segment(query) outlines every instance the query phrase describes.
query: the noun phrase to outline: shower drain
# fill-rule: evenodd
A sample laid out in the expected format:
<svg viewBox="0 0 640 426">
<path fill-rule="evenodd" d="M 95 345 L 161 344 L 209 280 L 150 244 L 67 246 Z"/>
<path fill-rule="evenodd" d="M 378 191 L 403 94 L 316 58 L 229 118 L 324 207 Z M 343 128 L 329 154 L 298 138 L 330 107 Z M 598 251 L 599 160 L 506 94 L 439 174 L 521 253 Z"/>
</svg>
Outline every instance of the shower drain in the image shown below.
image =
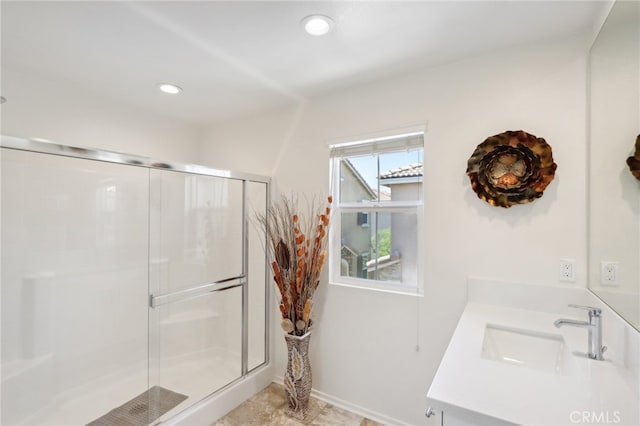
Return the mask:
<svg viewBox="0 0 640 426">
<path fill-rule="evenodd" d="M 148 411 L 148 405 L 146 404 L 138 404 L 129 409 L 129 414 L 132 415 L 139 415 L 144 413 Z"/>
</svg>

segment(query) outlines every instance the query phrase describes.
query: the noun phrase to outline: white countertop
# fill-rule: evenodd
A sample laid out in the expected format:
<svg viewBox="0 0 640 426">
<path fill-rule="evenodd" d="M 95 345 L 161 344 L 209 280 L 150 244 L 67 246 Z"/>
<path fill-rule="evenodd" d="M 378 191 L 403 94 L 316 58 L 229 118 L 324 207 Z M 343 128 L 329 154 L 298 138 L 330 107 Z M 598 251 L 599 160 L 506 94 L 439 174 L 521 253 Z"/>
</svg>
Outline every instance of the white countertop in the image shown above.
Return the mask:
<svg viewBox="0 0 640 426">
<path fill-rule="evenodd" d="M 432 400 L 522 425 L 550 425 L 601 424 L 640 425 L 638 380 L 632 372 L 610 360 L 596 361 L 580 355 L 586 353 L 587 343 L 587 329 L 571 327 L 555 328 L 553 322 L 560 317 L 584 320 L 578 312 L 573 316 L 478 303 L 469 301 L 463 313 L 428 392 L 428 397 Z M 527 367 L 486 359 L 481 356 L 486 324 L 509 327 L 562 336 L 567 347 L 572 353 L 573 368 L 570 373 L 561 374 L 541 371 Z M 606 334 L 603 338 L 603 344 L 607 344 Z"/>
</svg>

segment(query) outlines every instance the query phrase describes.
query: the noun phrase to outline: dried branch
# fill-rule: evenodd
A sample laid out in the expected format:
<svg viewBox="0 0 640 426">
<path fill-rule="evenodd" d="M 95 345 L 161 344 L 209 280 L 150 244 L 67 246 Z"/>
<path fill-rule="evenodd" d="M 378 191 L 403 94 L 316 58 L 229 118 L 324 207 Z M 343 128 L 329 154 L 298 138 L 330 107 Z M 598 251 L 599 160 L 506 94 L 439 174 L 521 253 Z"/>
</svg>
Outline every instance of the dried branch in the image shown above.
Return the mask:
<svg viewBox="0 0 640 426">
<path fill-rule="evenodd" d="M 265 214 L 257 214 L 257 219 L 267 236 L 267 251 L 272 260 L 273 277 L 281 297 L 280 310 L 283 319 L 282 327 L 288 334 L 302 335 L 309 331 L 311 323 L 312 299 L 320 281 L 320 276 L 327 254 L 326 249 L 331 210 L 332 197 L 328 196 L 326 207 L 316 206 L 315 201 L 307 204 L 307 210 L 304 215 L 299 213 L 297 197 L 288 198 L 283 195 L 280 199 L 269 206 Z"/>
</svg>

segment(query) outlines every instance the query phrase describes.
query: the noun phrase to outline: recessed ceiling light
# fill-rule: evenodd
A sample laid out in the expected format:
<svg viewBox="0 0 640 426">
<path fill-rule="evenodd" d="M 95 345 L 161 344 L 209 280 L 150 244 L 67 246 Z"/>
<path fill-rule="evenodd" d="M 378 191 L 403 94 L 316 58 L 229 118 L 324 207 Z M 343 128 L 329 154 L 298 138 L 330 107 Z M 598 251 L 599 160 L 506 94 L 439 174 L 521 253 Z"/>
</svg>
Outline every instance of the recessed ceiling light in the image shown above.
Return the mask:
<svg viewBox="0 0 640 426">
<path fill-rule="evenodd" d="M 327 16 L 321 15 L 311 15 L 304 18 L 301 22 L 302 26 L 309 35 L 319 36 L 327 34 L 333 28 L 334 24 L 333 20 Z"/>
<path fill-rule="evenodd" d="M 172 94 L 177 94 L 181 92 L 183 90 L 178 86 L 173 84 L 167 83 L 159 83 L 158 86 L 159 90 L 165 93 Z"/>
</svg>

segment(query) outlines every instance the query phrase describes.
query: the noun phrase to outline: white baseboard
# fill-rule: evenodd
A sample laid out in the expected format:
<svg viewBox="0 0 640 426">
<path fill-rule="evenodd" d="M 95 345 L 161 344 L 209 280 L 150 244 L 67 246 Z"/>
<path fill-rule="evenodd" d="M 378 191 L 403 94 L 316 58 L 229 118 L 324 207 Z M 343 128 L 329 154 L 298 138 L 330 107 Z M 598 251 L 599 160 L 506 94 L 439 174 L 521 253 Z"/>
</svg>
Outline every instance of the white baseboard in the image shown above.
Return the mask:
<svg viewBox="0 0 640 426">
<path fill-rule="evenodd" d="M 354 413 L 379 423 L 389 426 L 409 426 L 408 424 L 398 420 L 347 401 L 312 388 L 311 396 L 319 400 L 340 408 Z M 277 376 L 273 378 L 273 383 L 282 384 L 282 377 Z"/>
</svg>

